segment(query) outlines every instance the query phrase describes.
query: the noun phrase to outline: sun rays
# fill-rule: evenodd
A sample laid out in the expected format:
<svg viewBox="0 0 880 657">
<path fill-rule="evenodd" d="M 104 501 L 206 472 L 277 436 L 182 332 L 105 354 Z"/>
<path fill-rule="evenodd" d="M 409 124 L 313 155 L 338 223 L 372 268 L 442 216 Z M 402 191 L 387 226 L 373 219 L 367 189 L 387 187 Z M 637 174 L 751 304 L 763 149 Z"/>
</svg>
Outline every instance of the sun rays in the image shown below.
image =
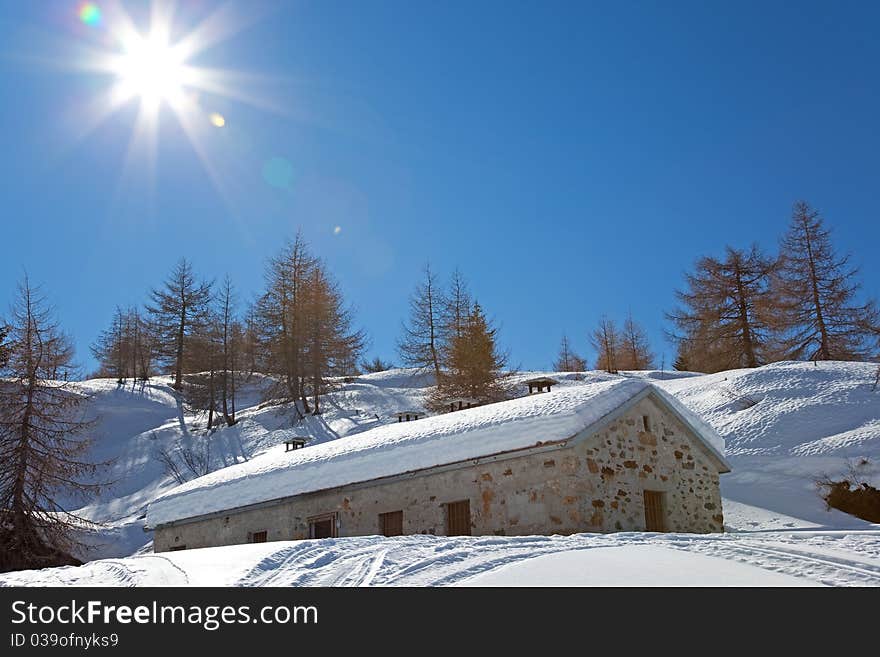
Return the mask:
<svg viewBox="0 0 880 657">
<path fill-rule="evenodd" d="M 139 26 L 118 0 L 82 3 L 77 10 L 79 20 L 85 28 L 88 43 L 80 43 L 79 54 L 65 65 L 106 80 L 107 84 L 78 109 L 76 140 L 82 140 L 100 128 L 106 121 L 126 108 L 136 105 L 137 109 L 122 170 L 123 175 L 137 161 L 149 166 L 148 177 L 152 179 L 155 174 L 160 128 L 166 119 L 176 120 L 215 186 L 222 192 L 216 162 L 211 161 L 208 142 L 229 120 L 217 104 L 222 101 L 239 102 L 258 107 L 272 106 L 272 101 L 249 90 L 248 83 L 258 78 L 241 72 L 200 66 L 193 61 L 206 50 L 217 47 L 259 18 L 260 14 L 249 4 L 247 17 L 239 15 L 231 3 L 225 4 L 194 26 L 185 26 L 185 20 L 175 21 L 175 5 L 168 1 L 152 0 L 148 19 Z"/>
</svg>

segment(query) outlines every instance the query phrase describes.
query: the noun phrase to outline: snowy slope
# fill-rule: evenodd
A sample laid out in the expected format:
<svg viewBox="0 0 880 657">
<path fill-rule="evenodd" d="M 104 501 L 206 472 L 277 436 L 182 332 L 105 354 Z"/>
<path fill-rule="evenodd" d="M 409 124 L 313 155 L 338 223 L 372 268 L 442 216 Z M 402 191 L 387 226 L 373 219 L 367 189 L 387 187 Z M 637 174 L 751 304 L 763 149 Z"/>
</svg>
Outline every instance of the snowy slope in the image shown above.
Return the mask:
<svg viewBox="0 0 880 657">
<path fill-rule="evenodd" d="M 754 369 L 743 369 L 659 383 L 710 422 L 726 439 L 728 455 L 857 456 L 869 451 L 880 454 L 880 394 L 871 390 L 877 364 L 834 362 L 782 362 Z"/>
<path fill-rule="evenodd" d="M 19 586 L 413 586 L 497 585 L 732 586 L 880 586 L 880 532 L 827 531 L 812 532 L 712 534 L 708 535 L 629 533 L 598 535 L 507 537 L 441 537 L 421 535 L 390 538 L 368 537 L 265 543 L 173 552 L 91 562 L 83 566 L 0 574 L 0 585 Z"/>
</svg>

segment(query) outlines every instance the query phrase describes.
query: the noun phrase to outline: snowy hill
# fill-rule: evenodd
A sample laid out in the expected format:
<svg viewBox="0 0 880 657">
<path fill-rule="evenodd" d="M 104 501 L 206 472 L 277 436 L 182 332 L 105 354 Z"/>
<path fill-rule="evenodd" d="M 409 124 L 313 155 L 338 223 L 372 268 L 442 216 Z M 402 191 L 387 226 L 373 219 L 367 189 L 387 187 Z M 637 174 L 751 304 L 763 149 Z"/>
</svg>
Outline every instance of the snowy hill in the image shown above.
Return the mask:
<svg viewBox="0 0 880 657">
<path fill-rule="evenodd" d="M 728 457 L 734 470 L 722 478 L 722 493 L 725 499 L 725 524 L 736 529 L 776 529 L 794 527 L 865 528 L 870 524 L 837 511 L 827 511 L 816 490 L 815 481 L 824 474 L 836 476 L 846 472 L 848 460 L 865 457 L 870 461 L 861 474 L 876 485 L 880 483 L 880 390 L 872 391 L 877 364 L 833 362 L 784 362 L 753 369 L 744 369 L 661 383 L 663 387 L 706 420 L 725 438 Z"/>
<path fill-rule="evenodd" d="M 510 378 L 517 391 L 527 394 L 521 382 L 539 375 L 553 376 L 562 388 L 625 378 L 648 378 L 701 416 L 725 439 L 733 471 L 722 478 L 725 524 L 731 535 L 705 538 L 662 536 L 650 537 L 651 550 L 670 548 L 712 554 L 750 563 L 764 562 L 742 555 L 765 555 L 778 547 L 733 548 L 729 540 L 787 542 L 785 531 L 801 531 L 802 541 L 821 547 L 820 553 L 846 546 L 868 560 L 862 570 L 880 573 L 880 528 L 837 511 L 827 511 L 813 483 L 820 475 L 844 473 L 849 458 L 868 457 L 865 475 L 879 484 L 880 475 L 880 391 L 871 391 L 876 365 L 865 363 L 787 363 L 708 375 L 673 372 L 574 373 L 520 372 Z M 149 549 L 150 536 L 142 531 L 147 503 L 178 485 L 156 457 L 159 450 L 173 450 L 199 440 L 205 431 L 186 412 L 166 380 L 159 378 L 144 386 L 120 386 L 109 380 L 82 382 L 97 418 L 93 456 L 96 460 L 114 459 L 108 477 L 116 482 L 78 513 L 106 526 L 89 541 L 99 546 L 88 558 L 121 557 Z M 629 549 L 648 540 L 643 536 L 600 537 L 586 535 L 562 539 L 439 539 L 415 536 L 404 539 L 340 539 L 309 548 L 304 544 L 276 543 L 269 547 L 241 546 L 198 551 L 221 571 L 230 558 L 259 573 L 270 564 L 273 578 L 223 576 L 241 583 L 302 583 L 295 574 L 304 549 L 313 557 L 321 550 L 328 568 L 319 571 L 327 582 L 357 569 L 349 556 L 385 550 L 390 556 L 375 571 L 376 583 L 454 583 L 472 574 L 522 560 L 509 555 L 541 554 L 581 550 L 598 545 Z M 322 414 L 297 422 L 290 410 L 260 403 L 267 380 L 257 374 L 239 390 L 239 424 L 213 432 L 211 439 L 211 465 L 214 470 L 248 460 L 271 458 L 265 452 L 279 446 L 290 431 L 312 437 L 312 444 L 336 440 L 396 421 L 396 411 L 422 408 L 432 378 L 397 369 L 348 379 L 322 400 Z M 167 558 L 201 582 L 189 555 L 144 556 L 125 560 L 125 568 L 146 573 L 136 582 L 163 583 L 165 569 L 154 565 Z M 46 570 L 38 579 L 60 577 L 65 581 L 104 581 L 103 570 L 121 562 L 114 560 L 54 574 Z M 420 579 L 393 575 L 410 560 L 431 572 Z M 467 555 L 456 559 L 448 582 L 441 575 L 439 552 Z M 815 578 L 816 582 L 839 583 L 840 573 Z M 25 574 L 0 579 L 13 584 Z M 277 573 L 279 558 L 289 573 Z"/>
</svg>

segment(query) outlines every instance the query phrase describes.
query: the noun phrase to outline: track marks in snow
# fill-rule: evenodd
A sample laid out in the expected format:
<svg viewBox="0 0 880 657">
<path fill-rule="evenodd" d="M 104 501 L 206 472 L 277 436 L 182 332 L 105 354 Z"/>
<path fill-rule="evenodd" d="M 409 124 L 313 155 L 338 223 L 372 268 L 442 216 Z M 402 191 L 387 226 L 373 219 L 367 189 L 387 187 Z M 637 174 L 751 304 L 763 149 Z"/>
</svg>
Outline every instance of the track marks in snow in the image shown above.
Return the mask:
<svg viewBox="0 0 880 657">
<path fill-rule="evenodd" d="M 600 548 L 653 545 L 744 563 L 771 571 L 832 585 L 880 586 L 880 531 L 857 534 L 799 536 L 779 533 L 756 535 L 734 534 L 717 535 L 655 534 L 580 535 L 565 537 L 499 537 L 483 538 L 414 536 L 385 539 L 378 537 L 316 541 L 288 544 L 257 564 L 238 583 L 247 586 L 448 586 L 508 565 L 543 555 Z"/>
</svg>

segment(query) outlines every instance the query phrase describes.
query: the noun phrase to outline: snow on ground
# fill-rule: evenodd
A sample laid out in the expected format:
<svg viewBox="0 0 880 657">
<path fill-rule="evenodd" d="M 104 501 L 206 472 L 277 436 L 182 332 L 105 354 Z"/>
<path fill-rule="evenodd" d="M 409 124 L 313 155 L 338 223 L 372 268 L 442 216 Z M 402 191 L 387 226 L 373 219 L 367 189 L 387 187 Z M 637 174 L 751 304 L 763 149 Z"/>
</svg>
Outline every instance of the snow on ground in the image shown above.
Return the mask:
<svg viewBox="0 0 880 657">
<path fill-rule="evenodd" d="M 597 577 L 604 569 L 587 567 L 643 544 L 724 559 L 826 584 L 877 584 L 880 527 L 824 507 L 813 482 L 824 474 L 836 476 L 846 471 L 847 463 L 867 456 L 864 477 L 880 485 L 880 391 L 871 392 L 875 363 L 783 363 L 710 375 L 669 372 L 579 373 L 520 372 L 510 378 L 514 385 L 534 376 L 549 375 L 560 381 L 555 390 L 628 378 L 647 378 L 706 420 L 725 440 L 733 472 L 722 477 L 726 536 L 671 536 L 633 535 L 467 539 L 428 537 L 338 539 L 321 543 L 279 543 L 149 555 L 150 536 L 142 531 L 147 504 L 176 485 L 156 459 L 156 451 L 199 440 L 204 433 L 182 407 L 166 378 L 158 377 L 145 386 L 119 386 L 109 379 L 83 382 L 100 419 L 95 428 L 94 459 L 115 459 L 106 477 L 117 482 L 78 512 L 105 525 L 90 541 L 100 546 L 87 557 L 122 557 L 141 551 L 141 556 L 92 562 L 79 569 L 60 569 L 5 575 L 0 582 L 94 584 L 193 583 L 241 585 L 358 582 L 365 564 L 378 564 L 370 582 L 393 584 L 454 584 L 504 566 L 512 579 L 518 563 L 529 557 L 603 547 L 623 549 L 603 557 L 581 554 L 558 558 L 572 565 L 584 558 L 578 577 Z M 291 412 L 260 403 L 267 380 L 257 375 L 239 389 L 239 424 L 212 434 L 213 468 L 269 457 L 284 438 L 276 429 L 291 429 L 312 437 L 311 445 L 334 441 L 395 421 L 396 410 L 422 408 L 431 377 L 399 369 L 352 378 L 324 398 L 322 413 L 297 424 Z M 646 552 L 634 552 L 633 560 L 647 562 Z M 527 569 L 514 576 L 527 582 L 532 576 Z M 70 502 L 71 510 L 83 502 Z"/>
<path fill-rule="evenodd" d="M 632 533 L 513 537 L 440 537 L 421 535 L 387 538 L 377 536 L 255 544 L 191 550 L 91 562 L 83 566 L 10 573 L 0 576 L 0 586 L 325 586 L 576 585 L 642 586 L 646 585 L 777 586 L 781 585 L 880 586 L 880 532 L 795 531 L 704 535 Z"/>
<path fill-rule="evenodd" d="M 460 585 L 468 587 L 529 586 L 575 587 L 580 586 L 620 586 L 622 572 L 629 586 L 820 586 L 813 580 L 777 573 L 759 567 L 719 558 L 700 555 L 652 545 L 614 547 L 567 551 L 541 556 L 507 565 L 466 580 Z"/>
</svg>

